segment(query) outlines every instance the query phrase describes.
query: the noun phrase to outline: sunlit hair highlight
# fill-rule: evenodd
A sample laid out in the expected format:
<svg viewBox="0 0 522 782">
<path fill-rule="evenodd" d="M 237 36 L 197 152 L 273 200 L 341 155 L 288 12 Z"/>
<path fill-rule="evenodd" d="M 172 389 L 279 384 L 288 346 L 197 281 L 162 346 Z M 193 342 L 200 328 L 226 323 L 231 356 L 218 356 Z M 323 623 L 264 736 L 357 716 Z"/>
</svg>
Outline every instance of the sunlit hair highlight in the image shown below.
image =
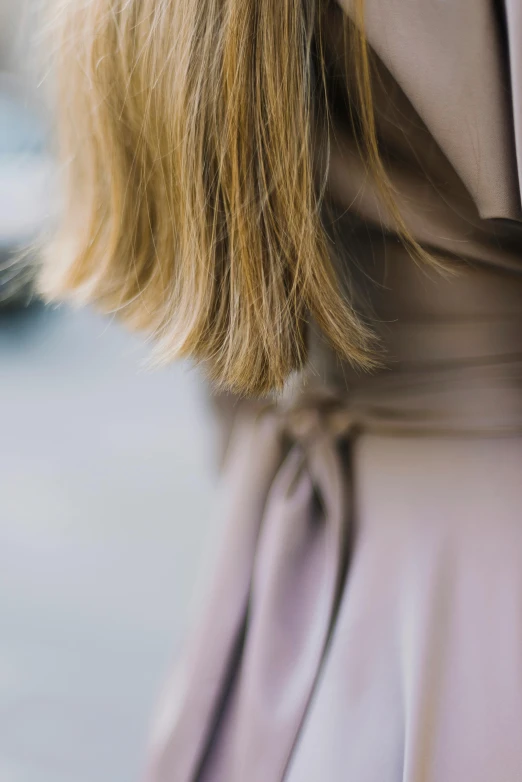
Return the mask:
<svg viewBox="0 0 522 782">
<path fill-rule="evenodd" d="M 261 394 L 282 388 L 290 373 L 306 363 L 306 328 L 312 318 L 340 356 L 366 368 L 373 364 L 372 337 L 339 284 L 332 259 L 334 249 L 322 222 L 322 203 L 328 156 L 328 103 L 324 78 L 323 35 L 326 0 L 60 0 L 54 21 L 59 59 L 60 144 L 68 180 L 60 228 L 47 250 L 40 280 L 46 297 L 96 302 L 104 312 L 116 313 L 129 324 L 153 335 L 160 361 L 188 355 L 202 364 L 217 385 L 240 393 Z M 363 131 L 362 150 L 371 173 L 377 178 L 385 202 L 405 235 L 379 155 L 373 112 L 367 45 L 363 33 L 363 2 L 356 0 L 356 23 L 349 33 L 356 61 L 354 95 Z"/>
</svg>

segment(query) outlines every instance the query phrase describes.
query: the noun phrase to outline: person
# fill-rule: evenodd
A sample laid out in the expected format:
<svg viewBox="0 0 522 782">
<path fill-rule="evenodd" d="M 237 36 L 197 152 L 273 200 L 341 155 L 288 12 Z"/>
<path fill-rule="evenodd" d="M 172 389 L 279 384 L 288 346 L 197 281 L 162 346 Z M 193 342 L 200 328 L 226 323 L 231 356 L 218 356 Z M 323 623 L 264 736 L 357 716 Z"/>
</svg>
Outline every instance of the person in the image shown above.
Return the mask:
<svg viewBox="0 0 522 782">
<path fill-rule="evenodd" d="M 40 285 L 46 296 L 92 302 L 155 337 L 158 362 L 186 355 L 202 365 L 216 389 L 227 428 L 223 481 L 229 495 L 226 527 L 206 610 L 187 645 L 168 729 L 154 749 L 149 771 L 150 782 L 462 782 L 518 782 L 522 774 L 522 352 L 521 167 L 522 155 L 522 19 L 518 0 L 339 0 L 96 0 L 66 4 L 56 22 L 63 153 L 70 166 L 63 219 L 44 261 Z"/>
</svg>

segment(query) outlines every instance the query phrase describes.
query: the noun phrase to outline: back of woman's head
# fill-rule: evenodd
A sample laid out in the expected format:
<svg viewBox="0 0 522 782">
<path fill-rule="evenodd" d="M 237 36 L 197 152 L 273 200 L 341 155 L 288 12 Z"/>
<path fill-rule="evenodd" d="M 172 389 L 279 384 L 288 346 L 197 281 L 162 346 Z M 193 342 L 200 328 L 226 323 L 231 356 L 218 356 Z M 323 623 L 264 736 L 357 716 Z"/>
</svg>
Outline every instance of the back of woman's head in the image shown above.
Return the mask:
<svg viewBox="0 0 522 782">
<path fill-rule="evenodd" d="M 325 86 L 322 28 L 325 0 L 62 0 L 55 19 L 59 42 L 60 143 L 69 178 L 60 228 L 47 250 L 40 283 L 47 297 L 96 301 L 104 311 L 118 313 L 127 323 L 152 333 L 162 360 L 187 355 L 202 363 L 216 384 L 241 393 L 261 394 L 282 387 L 289 374 L 306 362 L 306 324 L 313 318 L 339 354 L 363 365 L 369 363 L 369 335 L 340 289 L 331 258 L 332 249 L 321 219 L 321 203 L 327 160 L 328 109 Z M 366 89 L 367 63 L 362 34 L 352 37 L 359 62 L 359 95 Z M 372 135 L 371 105 L 361 113 Z"/>
</svg>

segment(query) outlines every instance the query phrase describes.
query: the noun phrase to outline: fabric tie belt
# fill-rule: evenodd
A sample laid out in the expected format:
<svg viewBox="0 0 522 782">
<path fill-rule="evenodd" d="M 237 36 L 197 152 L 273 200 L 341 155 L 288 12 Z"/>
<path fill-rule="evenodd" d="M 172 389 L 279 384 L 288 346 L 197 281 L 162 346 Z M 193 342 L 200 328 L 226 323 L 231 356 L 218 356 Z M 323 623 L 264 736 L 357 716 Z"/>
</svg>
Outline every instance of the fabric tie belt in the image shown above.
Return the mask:
<svg viewBox="0 0 522 782">
<path fill-rule="evenodd" d="M 150 779 L 159 782 L 192 782 L 205 777 L 204 760 L 225 703 L 228 682 L 228 720 L 234 721 L 236 736 L 226 770 L 226 782 L 264 782 L 282 780 L 314 687 L 326 646 L 345 567 L 347 540 L 347 491 L 342 454 L 336 444 L 340 436 L 351 429 L 351 422 L 339 406 L 328 403 L 327 407 L 303 409 L 286 417 L 268 410 L 239 427 L 229 458 L 227 482 L 231 506 L 227 510 L 222 550 L 206 614 L 184 655 L 176 713 L 167 743 L 159 747 L 150 770 Z M 258 747 L 269 748 L 260 757 Z"/>
<path fill-rule="evenodd" d="M 149 776 L 151 782 L 282 782 L 321 670 L 335 616 L 348 558 L 353 507 L 349 448 L 343 446 L 359 431 L 405 436 L 428 435 L 519 435 L 522 431 L 521 361 L 517 360 L 489 365 L 445 367 L 428 376 L 407 369 L 358 383 L 349 398 L 326 393 L 307 393 L 289 408 L 274 406 L 250 415 L 238 425 L 229 456 L 224 490 L 229 499 L 221 555 L 204 617 L 188 645 L 179 675 L 180 690 L 176 695 L 176 712 L 166 739 L 154 754 Z"/>
</svg>

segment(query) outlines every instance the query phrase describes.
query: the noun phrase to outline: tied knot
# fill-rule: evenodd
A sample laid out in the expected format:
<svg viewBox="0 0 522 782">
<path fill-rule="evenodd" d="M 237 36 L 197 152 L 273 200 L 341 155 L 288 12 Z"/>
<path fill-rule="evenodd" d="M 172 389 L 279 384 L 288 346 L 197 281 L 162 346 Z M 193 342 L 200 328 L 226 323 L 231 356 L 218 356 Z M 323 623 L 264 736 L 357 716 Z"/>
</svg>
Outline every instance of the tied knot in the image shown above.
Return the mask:
<svg viewBox="0 0 522 782">
<path fill-rule="evenodd" d="M 326 391 L 314 391 L 303 394 L 289 404 L 276 409 L 276 414 L 281 422 L 283 432 L 293 440 L 304 446 L 311 445 L 326 438 L 333 440 L 337 440 L 353 433 L 356 423 L 353 412 L 347 404 L 347 399 Z"/>
</svg>

